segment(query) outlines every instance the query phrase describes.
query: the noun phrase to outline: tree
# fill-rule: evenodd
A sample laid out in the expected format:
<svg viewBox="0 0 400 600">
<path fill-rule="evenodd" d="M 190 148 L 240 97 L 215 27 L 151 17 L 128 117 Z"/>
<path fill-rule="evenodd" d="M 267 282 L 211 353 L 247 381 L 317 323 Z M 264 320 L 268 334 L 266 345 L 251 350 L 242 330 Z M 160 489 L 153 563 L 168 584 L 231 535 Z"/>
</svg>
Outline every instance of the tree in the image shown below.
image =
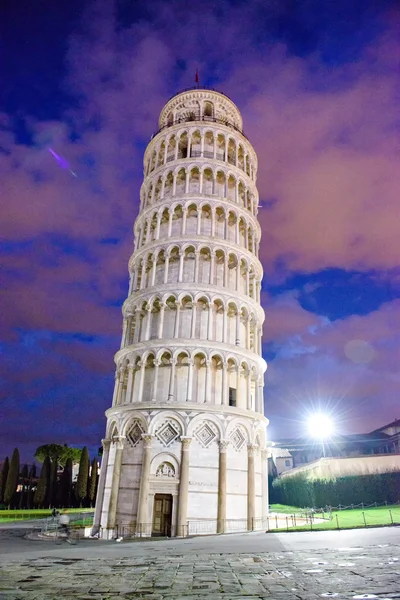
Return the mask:
<svg viewBox="0 0 400 600">
<path fill-rule="evenodd" d="M 7 456 L 4 461 L 2 468 L 2 470 L 0 476 L 0 503 L 3 503 L 4 499 L 4 495 L 7 477 L 9 469 L 9 460 L 8 456 Z"/>
<path fill-rule="evenodd" d="M 82 449 L 73 447 L 68 447 L 65 443 L 64 448 L 64 452 L 61 458 L 60 463 L 63 467 L 65 465 L 68 459 L 71 459 L 73 465 L 74 464 L 78 464 L 80 461 L 81 456 L 82 452 Z"/>
<path fill-rule="evenodd" d="M 97 489 L 98 477 L 98 463 L 96 458 L 94 458 L 91 464 L 90 476 L 88 490 L 88 499 L 90 503 L 90 507 L 92 508 L 95 502 Z"/>
<path fill-rule="evenodd" d="M 72 473 L 73 467 L 72 458 L 67 459 L 67 460 L 60 478 L 60 481 L 58 489 L 58 505 L 62 507 L 71 507 L 72 481 Z"/>
<path fill-rule="evenodd" d="M 73 464 L 78 464 L 79 462 L 82 450 L 78 448 L 70 447 L 66 444 L 62 445 L 58 444 L 50 443 L 38 447 L 35 452 L 35 457 L 39 462 L 43 462 L 45 457 L 48 456 L 53 461 L 57 461 L 58 465 L 65 466 L 66 462 L 71 457 Z"/>
<path fill-rule="evenodd" d="M 13 452 L 7 477 L 4 494 L 4 503 L 10 507 L 14 497 L 17 488 L 19 476 L 20 462 L 19 453 L 18 448 L 15 448 Z"/>
<path fill-rule="evenodd" d="M 79 469 L 78 476 L 75 489 L 75 494 L 78 501 L 81 507 L 83 503 L 87 497 L 88 493 L 88 484 L 89 462 L 89 456 L 87 447 L 85 446 L 82 450 L 82 452 L 79 464 Z"/>
<path fill-rule="evenodd" d="M 51 463 L 48 454 L 44 459 L 39 479 L 34 495 L 34 504 L 38 507 L 42 507 L 46 502 L 48 492 L 49 484 Z"/>
<path fill-rule="evenodd" d="M 21 486 L 21 491 L 19 495 L 19 508 L 26 508 L 27 506 L 27 501 L 28 485 L 29 481 L 28 476 L 28 465 L 24 464 L 23 468 L 22 468 L 20 476 Z"/>
<path fill-rule="evenodd" d="M 53 461 L 58 461 L 65 451 L 65 446 L 60 445 L 51 443 L 51 444 L 42 445 L 37 448 L 34 455 L 39 462 L 43 463 L 46 456 L 47 456 Z"/>
<path fill-rule="evenodd" d="M 29 470 L 28 481 L 27 505 L 26 508 L 32 508 L 33 506 L 33 495 L 34 479 L 36 479 L 36 466 L 34 463 Z"/>
</svg>

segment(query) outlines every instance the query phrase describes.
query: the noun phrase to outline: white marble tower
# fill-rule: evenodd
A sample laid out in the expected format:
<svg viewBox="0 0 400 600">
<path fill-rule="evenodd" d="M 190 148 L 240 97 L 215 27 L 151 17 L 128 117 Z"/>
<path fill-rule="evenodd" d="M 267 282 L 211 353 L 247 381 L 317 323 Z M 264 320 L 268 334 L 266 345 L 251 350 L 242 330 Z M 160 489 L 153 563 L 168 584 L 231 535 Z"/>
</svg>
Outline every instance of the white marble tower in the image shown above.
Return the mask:
<svg viewBox="0 0 400 600">
<path fill-rule="evenodd" d="M 123 332 L 120 350 L 115 354 L 116 376 L 112 407 L 106 412 L 107 424 L 94 527 L 101 527 L 102 535 L 173 535 L 189 533 L 206 533 L 265 528 L 268 505 L 266 450 L 266 428 L 269 421 L 264 417 L 263 394 L 263 376 L 266 366 L 261 354 L 261 340 L 264 312 L 260 305 L 262 267 L 258 258 L 261 230 L 257 220 L 258 196 L 256 186 L 257 158 L 253 148 L 242 131 L 242 118 L 235 104 L 224 94 L 212 90 L 196 88 L 179 93 L 166 103 L 160 114 L 158 132 L 154 134 L 146 149 L 140 211 L 135 223 L 135 248 L 129 263 L 130 283 L 128 297 L 123 306 Z"/>
</svg>

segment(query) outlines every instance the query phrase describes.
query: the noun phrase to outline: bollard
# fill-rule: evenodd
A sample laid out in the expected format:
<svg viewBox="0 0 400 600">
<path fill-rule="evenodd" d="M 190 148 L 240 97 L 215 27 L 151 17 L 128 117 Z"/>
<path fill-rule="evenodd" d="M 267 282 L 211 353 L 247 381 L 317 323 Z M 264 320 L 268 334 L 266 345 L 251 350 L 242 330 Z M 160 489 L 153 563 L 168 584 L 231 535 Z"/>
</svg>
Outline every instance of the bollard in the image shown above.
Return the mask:
<svg viewBox="0 0 400 600">
<path fill-rule="evenodd" d="M 364 522 L 364 526 L 366 527 L 367 526 L 366 521 L 365 514 L 364 510 L 362 513 Z"/>
<path fill-rule="evenodd" d="M 277 530 L 278 528 L 278 519 L 277 515 L 275 515 L 276 527 Z"/>
<path fill-rule="evenodd" d="M 289 531 L 288 518 L 286 515 L 286 521 L 287 531 Z"/>
<path fill-rule="evenodd" d="M 392 526 L 394 524 L 393 521 L 392 512 L 390 508 L 389 510 L 390 518 Z"/>
</svg>

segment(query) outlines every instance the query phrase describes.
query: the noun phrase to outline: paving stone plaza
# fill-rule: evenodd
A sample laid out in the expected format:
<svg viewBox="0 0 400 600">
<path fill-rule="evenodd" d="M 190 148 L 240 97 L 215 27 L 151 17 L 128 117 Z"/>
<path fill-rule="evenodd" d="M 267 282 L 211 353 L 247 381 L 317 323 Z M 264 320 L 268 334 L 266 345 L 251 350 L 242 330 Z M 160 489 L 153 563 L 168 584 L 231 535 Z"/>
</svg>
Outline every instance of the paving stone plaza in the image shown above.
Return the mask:
<svg viewBox="0 0 400 600">
<path fill-rule="evenodd" d="M 253 546 L 259 550 L 266 537 L 225 536 L 203 543 L 193 542 L 185 546 L 183 540 L 113 544 L 87 542 L 71 548 L 67 545 L 57 548 L 48 544 L 38 554 L 2 555 L 0 574 L 0 600 L 55 600 L 61 598 L 112 600 L 116 599 L 161 600 L 239 599 L 313 600 L 318 598 L 359 599 L 378 598 L 382 600 L 400 598 L 400 531 L 396 528 L 386 543 L 328 548 L 310 548 L 315 539 L 318 545 L 325 545 L 320 534 L 287 534 L 284 551 L 254 552 L 241 552 Z M 214 545 L 216 550 L 225 550 L 229 544 L 231 551 L 208 552 Z M 373 532 L 369 530 L 369 541 L 373 541 Z M 297 542 L 302 539 L 306 541 L 303 546 Z M 232 553 L 236 546 L 238 553 Z"/>
</svg>

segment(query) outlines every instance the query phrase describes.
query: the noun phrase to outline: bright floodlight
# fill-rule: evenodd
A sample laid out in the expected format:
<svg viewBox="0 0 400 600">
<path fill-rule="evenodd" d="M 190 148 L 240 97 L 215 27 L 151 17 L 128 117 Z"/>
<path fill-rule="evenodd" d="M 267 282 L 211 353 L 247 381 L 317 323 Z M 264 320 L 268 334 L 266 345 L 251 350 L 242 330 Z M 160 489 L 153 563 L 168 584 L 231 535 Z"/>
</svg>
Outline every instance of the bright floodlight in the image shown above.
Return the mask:
<svg viewBox="0 0 400 600">
<path fill-rule="evenodd" d="M 317 414 L 310 415 L 307 421 L 308 429 L 309 433 L 311 436 L 322 440 L 327 439 L 333 434 L 334 430 L 334 426 L 332 420 L 328 415 L 321 413 L 315 413 Z"/>
</svg>

